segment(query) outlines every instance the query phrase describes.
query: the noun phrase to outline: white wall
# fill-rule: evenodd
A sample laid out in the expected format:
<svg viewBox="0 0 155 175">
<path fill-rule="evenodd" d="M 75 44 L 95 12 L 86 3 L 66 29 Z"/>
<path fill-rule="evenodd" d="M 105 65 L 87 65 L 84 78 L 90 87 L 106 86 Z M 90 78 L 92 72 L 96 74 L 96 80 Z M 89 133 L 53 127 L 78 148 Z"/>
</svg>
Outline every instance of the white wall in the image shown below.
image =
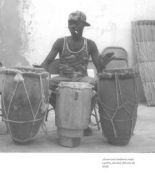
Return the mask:
<svg viewBox="0 0 155 175">
<path fill-rule="evenodd" d="M 26 24 L 26 28 L 28 36 L 28 47 L 25 51 L 24 55 L 31 64 L 37 63 L 41 63 L 45 58 L 49 52 L 51 48 L 53 43 L 58 37 L 62 37 L 69 34 L 67 26 L 67 21 L 69 13 L 76 10 L 80 10 L 87 14 L 87 22 L 91 23 L 91 27 L 85 28 L 84 32 L 84 36 L 89 38 L 95 41 L 97 45 L 100 52 L 107 46 L 119 46 L 123 47 L 128 51 L 129 57 L 129 62 L 131 66 L 133 62 L 132 49 L 131 26 L 131 21 L 135 20 L 146 19 L 155 19 L 155 0 L 32 0 L 27 0 L 24 5 L 23 10 L 24 19 Z"/>
</svg>

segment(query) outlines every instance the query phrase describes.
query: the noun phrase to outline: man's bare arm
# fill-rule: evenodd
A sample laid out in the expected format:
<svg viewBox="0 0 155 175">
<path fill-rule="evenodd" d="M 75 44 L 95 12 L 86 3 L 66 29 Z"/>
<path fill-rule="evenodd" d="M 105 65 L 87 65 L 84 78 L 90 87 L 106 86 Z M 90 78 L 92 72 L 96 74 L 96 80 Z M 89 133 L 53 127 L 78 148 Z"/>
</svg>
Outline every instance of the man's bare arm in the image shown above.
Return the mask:
<svg viewBox="0 0 155 175">
<path fill-rule="evenodd" d="M 99 52 L 96 45 L 94 41 L 90 40 L 88 40 L 88 49 L 89 53 L 91 56 L 93 63 L 94 64 L 96 68 L 98 73 L 101 72 L 102 72 L 103 68 L 104 70 L 106 66 L 112 59 L 113 61 L 114 56 L 113 58 L 114 53 L 108 53 L 104 55 L 99 54 Z"/>
<path fill-rule="evenodd" d="M 63 43 L 63 38 L 59 38 L 61 39 L 57 39 L 53 45 L 51 50 L 46 58 L 41 65 L 41 67 L 45 68 L 47 71 L 48 67 L 53 60 L 54 62 L 54 60 L 59 52 L 59 55 L 62 51 Z"/>
<path fill-rule="evenodd" d="M 92 59 L 92 61 L 95 66 L 97 70 L 97 72 L 101 72 L 103 68 L 102 67 L 100 64 L 100 60 L 99 62 L 100 57 L 99 54 L 98 49 L 94 41 L 90 40 L 88 40 L 88 51 Z"/>
</svg>

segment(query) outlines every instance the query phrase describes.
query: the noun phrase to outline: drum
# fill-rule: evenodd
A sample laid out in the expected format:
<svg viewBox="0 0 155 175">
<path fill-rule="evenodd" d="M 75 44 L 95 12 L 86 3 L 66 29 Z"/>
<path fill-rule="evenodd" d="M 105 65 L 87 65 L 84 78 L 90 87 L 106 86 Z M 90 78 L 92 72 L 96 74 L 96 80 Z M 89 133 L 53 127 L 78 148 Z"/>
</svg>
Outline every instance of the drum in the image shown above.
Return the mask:
<svg viewBox="0 0 155 175">
<path fill-rule="evenodd" d="M 2 81 L 3 77 L 1 73 L 0 75 L 0 95 L 2 92 Z M 5 69 L 4 67 L 0 67 L 0 72 Z"/>
<path fill-rule="evenodd" d="M 81 137 L 83 136 L 83 130 L 87 128 L 89 122 L 91 110 L 91 100 L 94 93 L 92 89 L 92 85 L 82 82 L 61 82 L 57 90 L 56 95 L 56 120 L 57 131 L 59 138 L 59 144 L 63 146 L 70 147 L 74 147 L 79 146 L 81 141 Z"/>
<path fill-rule="evenodd" d="M 98 88 L 97 92 L 98 94 L 98 98 L 99 112 L 102 129 L 104 135 L 107 139 L 109 143 L 116 145 L 124 145 L 128 144 L 132 134 L 135 127 L 137 116 L 137 110 L 138 104 L 137 91 L 136 80 L 135 80 L 138 75 L 133 69 L 114 69 L 110 70 L 106 70 L 102 73 L 98 75 Z"/>
<path fill-rule="evenodd" d="M 31 140 L 37 133 L 39 129 L 45 118 L 48 107 L 48 100 L 49 78 L 49 74 L 42 69 L 32 68 L 16 68 L 12 69 L 4 69 L 0 71 L 0 74 L 3 79 L 2 94 L 2 111 L 3 119 L 12 138 L 15 142 L 21 143 L 25 143 Z"/>
</svg>

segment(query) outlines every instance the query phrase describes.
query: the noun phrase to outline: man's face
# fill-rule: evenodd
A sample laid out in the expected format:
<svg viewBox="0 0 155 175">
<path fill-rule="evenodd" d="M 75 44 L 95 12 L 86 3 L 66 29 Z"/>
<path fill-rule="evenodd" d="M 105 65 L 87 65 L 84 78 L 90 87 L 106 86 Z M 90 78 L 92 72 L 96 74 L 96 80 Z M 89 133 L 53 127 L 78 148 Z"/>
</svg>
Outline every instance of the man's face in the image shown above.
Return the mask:
<svg viewBox="0 0 155 175">
<path fill-rule="evenodd" d="M 68 21 L 68 27 L 71 33 L 72 37 L 77 38 L 77 39 L 82 36 L 83 30 L 84 28 L 84 24 L 82 22 L 78 21 L 70 20 L 72 21 Z"/>
</svg>

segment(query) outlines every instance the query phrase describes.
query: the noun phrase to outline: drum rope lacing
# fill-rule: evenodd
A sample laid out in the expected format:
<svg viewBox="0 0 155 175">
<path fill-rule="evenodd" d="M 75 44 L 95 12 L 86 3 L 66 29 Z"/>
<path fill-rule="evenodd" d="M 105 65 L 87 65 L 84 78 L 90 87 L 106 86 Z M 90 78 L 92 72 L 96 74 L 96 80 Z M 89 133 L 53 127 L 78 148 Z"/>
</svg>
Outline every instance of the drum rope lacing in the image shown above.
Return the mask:
<svg viewBox="0 0 155 175">
<path fill-rule="evenodd" d="M 6 75 L 5 73 L 5 78 L 3 77 L 2 94 L 2 101 L 6 118 L 2 117 L 4 121 L 8 122 L 17 123 L 25 123 L 32 122 L 33 124 L 31 129 L 30 134 L 31 137 L 28 139 L 23 139 L 25 140 L 19 139 L 14 137 L 11 131 L 9 123 L 8 126 L 7 124 L 9 132 L 11 136 L 14 140 L 19 141 L 25 142 L 28 141 L 34 137 L 36 135 L 32 136 L 34 123 L 39 121 L 42 120 L 43 120 L 44 125 L 43 123 L 42 128 L 45 133 L 47 133 L 47 129 L 44 122 L 45 122 L 45 117 L 47 113 L 47 107 L 45 110 L 45 114 L 42 118 L 36 119 L 36 115 L 37 116 L 41 105 L 46 105 L 45 102 L 45 94 L 42 79 L 42 74 L 39 75 L 40 79 L 41 91 L 41 100 L 38 106 L 38 108 L 36 114 L 34 114 L 34 113 L 30 99 L 29 95 L 28 94 L 22 73 L 17 73 L 14 78 L 15 82 L 16 80 L 16 85 L 11 97 L 11 99 L 8 107 L 8 111 L 6 111 L 6 108 L 4 100 L 4 91 L 6 80 Z M 8 117 L 10 112 L 10 108 L 14 97 L 18 87 L 19 83 L 23 83 L 23 85 L 27 98 L 27 99 L 29 103 L 33 118 L 33 120 L 25 121 L 18 121 L 10 120 Z M 48 86 L 49 88 L 49 77 L 47 78 Z M 3 75 L 4 77 L 4 74 Z"/>
<path fill-rule="evenodd" d="M 134 125 L 134 118 L 131 117 L 133 116 L 131 112 L 130 113 L 126 107 L 126 105 L 129 105 L 134 107 L 137 108 L 138 101 L 137 100 L 137 88 L 135 78 L 134 79 L 134 84 L 135 90 L 134 90 L 136 102 L 134 103 L 132 103 L 128 101 L 124 102 L 122 93 L 120 84 L 119 79 L 117 72 L 115 72 L 115 85 L 116 91 L 117 105 L 116 109 L 112 109 L 108 107 L 104 104 L 103 103 L 99 96 L 97 98 L 98 102 L 105 113 L 109 118 L 103 117 L 102 115 L 102 118 L 110 121 L 111 123 L 115 139 L 116 138 L 118 137 L 115 126 L 114 121 L 115 116 L 120 109 L 124 109 L 128 114 L 130 117 L 130 119 L 128 120 L 118 120 L 116 121 L 122 122 L 126 121 L 130 121 L 132 122 L 131 133 L 131 134 L 133 133 Z M 114 112 L 112 116 L 109 113 L 109 111 L 113 111 Z M 133 109 L 132 113 L 134 111 Z"/>
<path fill-rule="evenodd" d="M 4 108 L 5 115 L 8 121 L 9 119 L 8 118 L 9 110 L 8 110 L 8 114 L 7 114 L 5 105 L 4 100 L 4 90 L 6 79 L 6 75 L 5 73 L 5 77 L 4 79 L 4 75 L 3 73 L 3 77 L 2 90 L 2 104 Z M 13 136 L 9 125 L 7 125 L 7 127 L 12 138 L 15 138 Z M 13 92 L 14 95 L 17 88 L 17 83 L 15 89 Z M 2 118 L 5 122 L 5 119 L 2 114 Z M 10 102 L 11 104 L 13 97 L 13 95 Z M 10 108 L 10 103 L 9 105 L 8 109 Z"/>
<path fill-rule="evenodd" d="M 47 127 L 45 121 L 48 111 L 48 106 L 50 106 L 46 104 L 45 92 L 44 91 L 43 82 L 41 81 L 43 81 L 41 76 L 40 74 L 40 78 L 41 90 L 42 97 L 41 101 L 42 99 L 42 104 L 43 106 L 46 105 L 45 108 L 45 112 L 44 119 L 41 126 L 44 133 L 47 135 L 48 133 Z M 49 88 L 49 75 L 48 78 L 46 78 L 48 85 Z M 49 99 L 48 100 L 49 102 Z"/>
</svg>

